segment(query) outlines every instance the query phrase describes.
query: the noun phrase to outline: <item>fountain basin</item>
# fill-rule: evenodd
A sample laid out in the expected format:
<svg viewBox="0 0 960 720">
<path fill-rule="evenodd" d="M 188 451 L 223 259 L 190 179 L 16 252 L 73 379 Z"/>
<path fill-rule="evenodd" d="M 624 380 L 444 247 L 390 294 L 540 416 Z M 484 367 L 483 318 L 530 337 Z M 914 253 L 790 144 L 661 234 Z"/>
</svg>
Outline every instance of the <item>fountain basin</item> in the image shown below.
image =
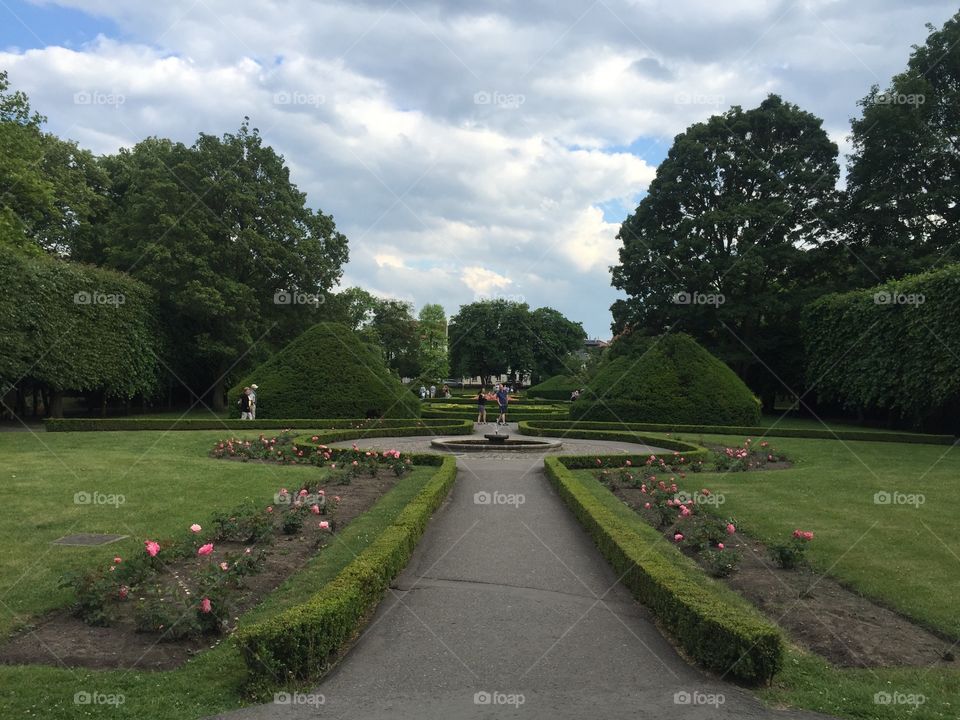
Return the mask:
<svg viewBox="0 0 960 720">
<path fill-rule="evenodd" d="M 517 452 L 541 452 L 562 447 L 561 441 L 528 438 L 518 439 L 512 439 L 507 435 L 496 435 L 490 434 L 483 438 L 473 437 L 458 437 L 436 438 L 430 441 L 432 447 L 452 452 L 474 452 L 493 451 L 500 452 L 504 451 Z"/>
</svg>

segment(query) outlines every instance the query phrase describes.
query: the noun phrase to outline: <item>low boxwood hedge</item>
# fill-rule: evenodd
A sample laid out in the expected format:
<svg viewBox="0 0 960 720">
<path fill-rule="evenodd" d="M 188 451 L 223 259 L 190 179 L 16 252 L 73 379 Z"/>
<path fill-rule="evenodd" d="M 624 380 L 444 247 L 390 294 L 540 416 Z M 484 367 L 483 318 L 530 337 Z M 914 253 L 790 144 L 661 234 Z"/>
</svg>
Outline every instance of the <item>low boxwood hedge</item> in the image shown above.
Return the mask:
<svg viewBox="0 0 960 720">
<path fill-rule="evenodd" d="M 768 683 L 782 667 L 784 642 L 781 631 L 737 594 L 708 577 L 677 549 L 667 543 L 658 531 L 648 525 L 593 478 L 584 478 L 570 472 L 563 457 L 548 457 L 544 460 L 548 477 L 626 586 L 640 602 L 650 608 L 662 625 L 694 660 L 708 669 L 750 684 Z"/>
<path fill-rule="evenodd" d="M 467 420 L 455 418 L 443 418 L 426 420 L 408 419 L 313 419 L 245 420 L 201 419 L 125 418 L 52 418 L 44 421 L 47 432 L 116 431 L 154 430 L 159 431 L 218 430 L 243 430 L 247 431 L 292 429 L 341 430 L 349 434 L 346 438 L 367 436 L 371 438 L 374 431 L 391 430 L 379 435 L 468 434 L 472 432 L 473 424 Z"/>
<path fill-rule="evenodd" d="M 325 671 L 335 653 L 357 633 L 364 619 L 385 593 L 391 581 L 405 566 L 430 517 L 447 496 L 456 476 L 456 460 L 451 457 L 430 456 L 440 463 L 437 473 L 386 529 L 331 581 L 318 590 L 312 598 L 273 617 L 238 630 L 234 637 L 248 670 L 247 691 L 257 696 L 291 681 L 314 679 Z"/>
<path fill-rule="evenodd" d="M 604 439 L 623 439 L 615 434 L 626 432 L 659 432 L 734 435 L 758 437 L 784 437 L 857 441 L 895 442 L 925 444 L 943 444 L 952 445 L 956 440 L 955 436 L 882 431 L 791 428 L 752 426 L 701 425 L 665 423 L 641 423 L 573 421 L 559 421 L 552 419 L 520 421 L 520 433 L 535 435 L 551 435 L 560 432 L 571 437 L 580 437 L 569 434 L 574 431 L 613 433 Z M 599 439 L 599 435 L 590 435 Z"/>
</svg>

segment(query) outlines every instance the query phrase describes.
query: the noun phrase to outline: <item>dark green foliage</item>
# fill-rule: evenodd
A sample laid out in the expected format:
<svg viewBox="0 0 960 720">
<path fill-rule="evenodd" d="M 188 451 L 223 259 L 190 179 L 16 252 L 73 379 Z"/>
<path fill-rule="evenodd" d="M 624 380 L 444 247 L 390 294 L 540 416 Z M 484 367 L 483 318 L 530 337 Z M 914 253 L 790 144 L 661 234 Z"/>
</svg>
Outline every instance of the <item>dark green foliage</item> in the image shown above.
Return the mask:
<svg viewBox="0 0 960 720">
<path fill-rule="evenodd" d="M 808 383 L 815 388 L 820 400 L 839 404 L 848 409 L 889 418 L 916 427 L 943 427 L 956 431 L 959 425 L 952 419 L 960 402 L 960 305 L 960 264 L 863 290 L 826 296 L 807 307 L 802 328 L 806 346 Z"/>
<path fill-rule="evenodd" d="M 661 533 L 650 526 L 594 479 L 569 473 L 563 458 L 546 457 L 545 464 L 547 474 L 562 498 L 592 537 L 617 574 L 638 600 L 651 609 L 662 625 L 694 660 L 709 669 L 746 683 L 757 684 L 767 683 L 782 668 L 784 644 L 781 632 L 738 595 L 708 578 L 675 548 L 665 544 Z"/>
<path fill-rule="evenodd" d="M 325 420 L 297 419 L 261 420 L 254 422 L 238 420 L 204 419 L 185 419 L 68 418 L 64 419 L 46 419 L 44 428 L 48 432 L 129 431 L 152 430 L 157 431 L 222 430 L 234 430 L 329 429 L 323 436 L 329 442 L 367 437 L 423 435 L 428 434 L 470 434 L 474 425 L 468 421 L 456 419 L 409 420 L 393 419 L 379 419 L 374 421 L 361 419 Z"/>
<path fill-rule="evenodd" d="M 758 422 L 760 414 L 759 402 L 732 370 L 685 334 L 668 334 L 652 342 L 646 352 L 618 356 L 601 366 L 590 381 L 580 399 L 571 405 L 570 416 L 576 420 L 615 420 L 627 422 L 641 422 L 707 424 L 749 424 Z"/>
<path fill-rule="evenodd" d="M 1 252 L 0 257 L 0 352 L 0 381 L 14 382 L 24 378 L 44 384 L 53 391 L 105 391 L 108 396 L 128 398 L 140 393 L 149 393 L 155 387 L 157 376 L 156 330 L 153 323 L 153 294 L 147 287 L 124 274 L 45 256 L 29 256 L 16 252 Z"/>
<path fill-rule="evenodd" d="M 573 391 L 580 388 L 580 383 L 576 378 L 566 375 L 555 375 L 538 384 L 531 387 L 527 390 L 527 394 L 531 397 L 553 400 L 569 400 Z"/>
<path fill-rule="evenodd" d="M 420 415 L 420 404 L 386 367 L 381 356 L 346 326 L 335 323 L 320 323 L 308 329 L 292 342 L 250 373 L 230 391 L 228 400 L 233 417 L 239 415 L 237 401 L 244 386 L 257 383 L 257 418 L 414 418 Z"/>
<path fill-rule="evenodd" d="M 392 580 L 405 566 L 431 515 L 447 496 L 456 476 L 456 462 L 447 456 L 434 476 L 381 534 L 331 581 L 325 585 L 308 601 L 262 622 L 241 628 L 234 636 L 248 669 L 248 692 L 261 694 L 290 681 L 314 678 L 326 670 L 334 653 L 354 635 L 369 612 L 381 598 Z"/>
</svg>

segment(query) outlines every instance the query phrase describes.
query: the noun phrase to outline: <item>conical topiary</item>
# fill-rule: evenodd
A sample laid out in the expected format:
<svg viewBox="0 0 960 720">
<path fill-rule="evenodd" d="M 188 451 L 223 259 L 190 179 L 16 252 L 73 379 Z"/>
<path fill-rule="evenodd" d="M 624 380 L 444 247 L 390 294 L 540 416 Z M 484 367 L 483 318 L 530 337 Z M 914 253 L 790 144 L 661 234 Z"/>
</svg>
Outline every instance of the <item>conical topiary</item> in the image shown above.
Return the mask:
<svg viewBox="0 0 960 720">
<path fill-rule="evenodd" d="M 628 352 L 621 353 L 611 348 L 611 359 L 602 365 L 590 380 L 581 398 L 571 405 L 570 418 L 592 421 L 722 425 L 756 425 L 760 415 L 760 403 L 739 377 L 724 363 L 686 334 L 668 334 L 658 338 L 624 344 Z"/>
<path fill-rule="evenodd" d="M 266 361 L 251 371 L 230 391 L 229 404 L 235 417 L 240 415 L 237 402 L 243 387 L 258 384 L 256 419 L 349 418 L 367 418 L 378 417 L 401 418 L 419 417 L 421 404 L 388 369 L 376 348 L 364 343 L 352 329 L 338 323 L 320 323 L 310 328 Z"/>
</svg>

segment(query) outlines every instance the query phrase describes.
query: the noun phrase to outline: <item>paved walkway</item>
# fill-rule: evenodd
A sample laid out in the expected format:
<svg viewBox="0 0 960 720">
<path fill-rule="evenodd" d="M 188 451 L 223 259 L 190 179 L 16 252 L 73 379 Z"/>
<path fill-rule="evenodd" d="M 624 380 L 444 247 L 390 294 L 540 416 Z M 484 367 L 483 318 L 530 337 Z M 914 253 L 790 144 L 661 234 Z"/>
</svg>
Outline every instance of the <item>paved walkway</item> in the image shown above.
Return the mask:
<svg viewBox="0 0 960 720">
<path fill-rule="evenodd" d="M 683 660 L 655 627 L 648 612 L 635 602 L 554 491 L 543 473 L 541 456 L 492 457 L 472 453 L 458 458 L 459 476 L 447 503 L 436 513 L 410 563 L 379 608 L 370 625 L 340 665 L 313 692 L 288 704 L 274 703 L 245 709 L 223 717 L 256 719 L 309 718 L 453 720 L 479 718 L 524 718 L 538 720 L 595 718 L 605 720 L 651 718 L 670 720 L 773 718 L 807 720 L 826 716 L 766 709 L 748 692 L 706 675 Z M 401 440 L 384 439 L 382 446 L 400 445 Z M 619 442 L 621 449 L 639 449 Z"/>
</svg>

